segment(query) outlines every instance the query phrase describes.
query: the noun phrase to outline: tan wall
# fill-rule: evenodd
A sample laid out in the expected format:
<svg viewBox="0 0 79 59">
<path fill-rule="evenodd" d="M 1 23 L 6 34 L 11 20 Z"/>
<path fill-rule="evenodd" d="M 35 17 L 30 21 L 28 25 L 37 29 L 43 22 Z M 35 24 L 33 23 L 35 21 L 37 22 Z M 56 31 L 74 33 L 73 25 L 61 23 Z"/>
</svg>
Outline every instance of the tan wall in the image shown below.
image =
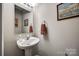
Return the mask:
<svg viewBox="0 0 79 59">
<path fill-rule="evenodd" d="M 23 51 L 22 51 L 17 47 L 16 42 L 15 34 L 14 30 L 15 26 L 14 28 L 14 23 L 15 19 L 14 21 L 15 17 L 15 13 L 14 12 L 15 8 L 14 10 L 14 4 L 8 4 L 10 3 L 6 4 L 7 3 L 3 4 L 2 5 L 2 16 L 3 26 L 3 30 L 4 44 L 4 55 L 8 56 L 6 55 L 10 56 L 10 55 L 14 56 L 15 54 L 15 56 L 19 55 L 23 55 Z"/>
<path fill-rule="evenodd" d="M 79 55 L 79 17 L 69 19 L 60 21 L 57 21 L 57 6 L 56 5 L 58 4 L 50 3 L 41 3 L 37 5 L 34 9 L 34 27 L 36 35 L 40 38 L 39 49 L 39 54 L 44 55 L 57 55 L 55 56 L 60 55 L 66 55 L 64 53 L 67 48 L 71 49 L 75 49 L 75 51 L 76 49 L 75 54 L 70 54 L 73 55 Z M 43 37 L 40 33 L 40 28 L 42 27 L 40 27 L 43 20 L 45 20 L 47 24 L 48 30 L 48 37 Z"/>
<path fill-rule="evenodd" d="M 0 2 L 0 57 L 2 54 L 2 4 Z"/>
</svg>

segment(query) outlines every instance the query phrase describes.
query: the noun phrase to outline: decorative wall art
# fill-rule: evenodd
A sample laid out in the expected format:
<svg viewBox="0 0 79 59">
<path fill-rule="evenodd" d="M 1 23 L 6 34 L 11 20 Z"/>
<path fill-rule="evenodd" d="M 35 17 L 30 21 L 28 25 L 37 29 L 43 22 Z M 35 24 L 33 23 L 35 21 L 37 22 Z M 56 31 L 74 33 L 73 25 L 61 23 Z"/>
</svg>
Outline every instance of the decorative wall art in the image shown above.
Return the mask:
<svg viewBox="0 0 79 59">
<path fill-rule="evenodd" d="M 79 17 L 79 3 L 61 3 L 57 5 L 57 18 L 58 22 L 60 20 L 62 20 L 75 17 Z"/>
<path fill-rule="evenodd" d="M 24 22 L 24 26 L 28 26 L 28 19 L 25 19 Z"/>
</svg>

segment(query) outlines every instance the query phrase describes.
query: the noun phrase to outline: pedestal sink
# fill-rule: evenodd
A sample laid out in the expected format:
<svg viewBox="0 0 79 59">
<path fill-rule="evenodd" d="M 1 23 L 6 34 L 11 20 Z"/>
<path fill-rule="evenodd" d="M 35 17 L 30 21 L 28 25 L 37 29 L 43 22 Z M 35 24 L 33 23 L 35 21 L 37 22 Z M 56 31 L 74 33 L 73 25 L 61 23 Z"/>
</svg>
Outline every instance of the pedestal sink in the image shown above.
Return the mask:
<svg viewBox="0 0 79 59">
<path fill-rule="evenodd" d="M 39 43 L 40 39 L 36 37 L 30 37 L 27 41 L 27 37 L 26 39 L 20 38 L 19 39 L 18 41 L 17 39 L 17 44 L 20 49 L 24 49 L 25 51 L 25 55 L 27 56 L 31 56 L 31 51 L 33 46 L 37 45 Z"/>
</svg>

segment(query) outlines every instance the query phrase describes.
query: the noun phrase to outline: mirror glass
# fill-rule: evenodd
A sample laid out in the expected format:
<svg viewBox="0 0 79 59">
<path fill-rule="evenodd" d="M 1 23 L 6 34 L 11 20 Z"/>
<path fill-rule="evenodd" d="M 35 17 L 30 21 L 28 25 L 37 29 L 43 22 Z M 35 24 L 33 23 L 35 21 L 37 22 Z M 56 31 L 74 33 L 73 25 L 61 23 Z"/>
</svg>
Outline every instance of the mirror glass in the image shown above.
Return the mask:
<svg viewBox="0 0 79 59">
<path fill-rule="evenodd" d="M 29 21 L 28 17 L 28 13 L 30 13 L 30 12 L 22 8 L 15 5 L 15 32 L 16 34 L 27 33 L 28 23 L 28 19 Z"/>
</svg>

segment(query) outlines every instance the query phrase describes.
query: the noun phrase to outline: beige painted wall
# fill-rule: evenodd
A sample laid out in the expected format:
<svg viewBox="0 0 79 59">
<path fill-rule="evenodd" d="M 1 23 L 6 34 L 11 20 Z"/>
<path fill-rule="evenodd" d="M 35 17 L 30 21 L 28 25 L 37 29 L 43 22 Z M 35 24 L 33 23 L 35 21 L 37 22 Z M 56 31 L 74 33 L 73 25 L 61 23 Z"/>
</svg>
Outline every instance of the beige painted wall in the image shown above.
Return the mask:
<svg viewBox="0 0 79 59">
<path fill-rule="evenodd" d="M 56 55 L 54 56 L 61 55 L 66 55 L 64 53 L 66 49 L 71 49 L 75 50 L 75 53 L 69 55 L 79 55 L 79 17 L 68 19 L 60 21 L 57 21 L 57 9 L 56 5 L 58 4 L 50 3 L 39 3 L 34 9 L 34 26 L 35 34 L 40 38 L 39 49 L 39 54 L 42 55 L 50 55 L 50 56 L 54 55 L 52 56 Z M 40 33 L 40 28 L 42 27 L 40 27 L 42 22 L 43 22 L 44 19 L 46 22 L 46 24 L 48 28 L 48 37 L 43 37 Z"/>
<path fill-rule="evenodd" d="M 2 54 L 2 4 L 0 2 L 0 57 Z"/>
<path fill-rule="evenodd" d="M 23 51 L 18 48 L 16 44 L 15 32 L 14 31 L 15 25 L 14 27 L 15 22 L 14 24 L 15 19 L 14 21 L 15 17 L 15 13 L 14 12 L 15 8 L 14 10 L 14 4 L 10 3 L 12 4 L 9 3 L 5 4 L 7 3 L 3 4 L 2 5 L 2 15 L 3 29 L 3 35 L 4 39 L 3 37 L 4 43 L 3 41 L 4 45 L 4 55 L 7 56 L 12 56 L 23 55 Z"/>
<path fill-rule="evenodd" d="M 14 4 L 11 3 L 4 3 L 2 4 L 2 29 L 4 30 L 2 32 L 3 33 L 3 46 L 2 47 L 3 47 L 3 55 L 5 55 L 5 56 L 23 56 L 24 55 L 24 51 L 18 48 L 17 46 L 16 41 L 17 40 L 16 37 L 17 36 L 15 32 L 15 8 L 14 8 Z M 29 24 L 34 22 L 32 22 L 33 21 L 33 17 L 32 17 L 33 16 L 32 13 L 29 13 L 28 18 L 29 18 Z M 21 4 L 18 4 L 18 5 L 21 5 L 21 7 L 22 7 L 28 10 L 31 11 L 31 8 L 28 7 L 28 8 L 25 8 L 25 6 L 24 5 L 22 6 Z M 24 16 L 23 19 L 25 19 L 25 17 L 27 17 L 27 15 L 26 15 L 25 14 L 23 15 Z M 19 16 L 21 16 L 20 14 Z M 24 7 L 23 6 L 24 6 Z M 25 16 L 24 15 L 25 15 Z M 27 31 L 27 30 L 26 31 Z"/>
</svg>

